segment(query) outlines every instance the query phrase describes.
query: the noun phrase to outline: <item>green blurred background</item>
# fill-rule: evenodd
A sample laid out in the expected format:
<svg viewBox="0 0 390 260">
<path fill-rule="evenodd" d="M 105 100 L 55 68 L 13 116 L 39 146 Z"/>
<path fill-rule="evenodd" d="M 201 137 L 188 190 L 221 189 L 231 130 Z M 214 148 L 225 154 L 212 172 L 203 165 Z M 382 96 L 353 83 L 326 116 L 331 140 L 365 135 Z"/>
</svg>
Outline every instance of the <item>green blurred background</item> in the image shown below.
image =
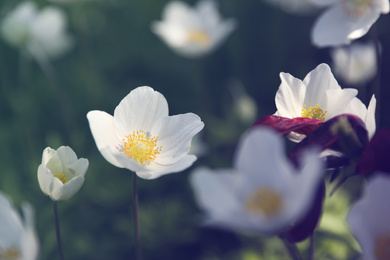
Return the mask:
<svg viewBox="0 0 390 260">
<path fill-rule="evenodd" d="M 231 167 L 236 144 L 241 135 L 253 122 L 243 122 L 234 111 L 231 85 L 241 84 L 256 102 L 259 117 L 276 112 L 274 97 L 280 83 L 279 72 L 287 72 L 301 79 L 321 62 L 330 63 L 329 49 L 318 49 L 310 44 L 310 30 L 317 15 L 296 15 L 288 14 L 259 0 L 224 0 L 219 3 L 222 18 L 236 18 L 237 28 L 217 50 L 202 58 L 188 59 L 177 55 L 150 31 L 151 21 L 160 20 L 162 10 L 168 0 L 89 0 L 60 5 L 69 17 L 68 30 L 76 40 L 74 48 L 65 56 L 52 62 L 55 85 L 32 57 L 0 40 L 0 175 L 0 190 L 12 197 L 16 207 L 23 201 L 28 201 L 35 207 L 36 227 L 40 242 L 41 259 L 59 259 L 56 244 L 52 204 L 50 199 L 41 192 L 36 176 L 43 150 L 48 146 L 56 149 L 62 145 L 68 145 L 81 157 L 88 158 L 90 163 L 82 189 L 70 200 L 58 203 L 65 259 L 135 259 L 135 247 L 132 214 L 132 172 L 117 168 L 105 161 L 97 149 L 91 134 L 86 116 L 88 111 L 97 109 L 112 113 L 122 98 L 138 86 L 147 85 L 162 93 L 168 101 L 171 114 L 193 112 L 199 115 L 206 125 L 200 136 L 207 148 L 191 169 L 149 181 L 138 179 L 142 252 L 145 259 L 200 259 L 205 260 L 228 259 L 289 259 L 282 244 L 277 239 L 201 227 L 202 214 L 195 202 L 188 178 L 192 168 L 203 165 L 213 168 Z M 316 259 L 355 259 L 359 252 L 343 222 L 351 202 L 360 194 L 361 180 L 351 180 L 331 198 L 327 198 L 328 204 L 322 227 L 316 234 Z M 381 16 L 375 26 L 383 51 L 383 65 L 380 81 L 382 88 L 378 110 L 380 111 L 379 127 L 389 126 L 389 69 L 390 59 L 387 48 L 390 44 L 389 16 Z M 20 1 L 2 0 L 0 4 L 1 18 Z M 307 242 L 300 244 L 303 254 L 307 254 Z M 35 1 L 42 7 L 48 5 L 46 0 Z M 373 33 L 369 32 L 362 40 L 369 40 Z M 368 96 L 360 95 L 366 105 Z M 196 1 L 187 1 L 192 6 Z"/>
</svg>

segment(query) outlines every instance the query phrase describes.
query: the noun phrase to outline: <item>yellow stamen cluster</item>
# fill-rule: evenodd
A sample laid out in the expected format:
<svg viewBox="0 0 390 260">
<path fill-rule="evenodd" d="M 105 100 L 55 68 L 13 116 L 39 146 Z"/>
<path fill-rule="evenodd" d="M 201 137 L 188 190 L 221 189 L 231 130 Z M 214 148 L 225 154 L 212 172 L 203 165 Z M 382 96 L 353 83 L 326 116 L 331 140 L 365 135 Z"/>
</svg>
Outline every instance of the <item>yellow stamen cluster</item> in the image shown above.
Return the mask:
<svg viewBox="0 0 390 260">
<path fill-rule="evenodd" d="M 371 4 L 372 0 L 343 0 L 343 7 L 345 11 L 346 14 L 350 16 L 360 16 L 368 9 L 370 4 Z"/>
<path fill-rule="evenodd" d="M 65 173 L 60 173 L 62 174 L 53 174 L 53 176 L 57 178 L 64 184 L 68 182 L 68 178 Z"/>
<path fill-rule="evenodd" d="M 327 111 L 324 112 L 319 106 L 317 103 L 316 106 L 312 107 L 310 105 L 309 109 L 302 108 L 301 117 L 304 118 L 308 118 L 320 120 L 325 121 L 325 116 L 327 112 Z M 306 105 L 303 106 L 306 107 Z"/>
<path fill-rule="evenodd" d="M 209 35 L 205 32 L 200 30 L 193 30 L 188 33 L 188 41 L 205 47 L 209 45 L 210 45 L 210 39 Z"/>
<path fill-rule="evenodd" d="M 12 248 L 5 248 L 7 249 L 0 248 L 0 259 L 9 260 L 13 260 L 20 259 L 21 257 L 21 253 L 14 247 L 10 247 Z"/>
<path fill-rule="evenodd" d="M 147 134 L 141 130 L 133 131 L 133 133 L 129 135 L 125 136 L 127 138 L 123 139 L 124 145 L 124 153 L 144 166 L 148 165 L 151 162 L 155 160 L 157 156 L 162 151 L 162 146 L 156 148 L 158 138 Z"/>
<path fill-rule="evenodd" d="M 246 207 L 247 211 L 251 213 L 264 215 L 265 217 L 270 218 L 282 209 L 283 201 L 279 194 L 276 192 L 267 188 L 260 188 L 250 195 L 246 202 Z"/>
<path fill-rule="evenodd" d="M 390 258 L 390 234 L 386 234 L 378 237 L 375 242 L 376 242 L 375 245 L 376 243 L 374 254 L 375 254 L 375 258 L 379 260 L 389 260 Z"/>
</svg>

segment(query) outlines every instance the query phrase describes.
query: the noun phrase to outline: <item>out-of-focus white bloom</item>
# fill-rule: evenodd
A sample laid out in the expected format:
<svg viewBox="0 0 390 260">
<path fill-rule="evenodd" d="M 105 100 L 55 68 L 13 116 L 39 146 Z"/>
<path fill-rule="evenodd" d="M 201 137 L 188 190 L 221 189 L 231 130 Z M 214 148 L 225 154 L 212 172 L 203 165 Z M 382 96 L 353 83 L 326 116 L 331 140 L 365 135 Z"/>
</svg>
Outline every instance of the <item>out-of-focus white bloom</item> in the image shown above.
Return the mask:
<svg viewBox="0 0 390 260">
<path fill-rule="evenodd" d="M 369 180 L 366 187 L 364 196 L 362 198 L 351 210 L 348 217 L 348 222 L 352 233 L 360 244 L 363 254 L 363 259 L 368 260 L 379 260 L 390 259 L 390 220 L 390 177 L 387 175 L 376 175 Z"/>
<path fill-rule="evenodd" d="M 346 83 L 352 85 L 361 85 L 366 83 L 370 80 L 376 75 L 377 69 L 377 65 L 376 52 L 375 47 L 373 43 L 364 44 L 360 43 L 353 43 L 348 46 L 340 47 L 336 48 L 331 51 L 331 55 L 333 62 L 333 70 L 336 76 L 338 76 Z"/>
<path fill-rule="evenodd" d="M 49 147 L 48 147 L 43 151 L 42 162 L 38 168 L 38 179 L 41 190 L 54 201 L 66 200 L 72 197 L 80 189 L 84 182 L 84 177 L 88 168 L 89 163 L 87 159 L 83 158 L 78 159 L 73 150 L 67 146 L 62 146 L 55 150 Z"/>
<path fill-rule="evenodd" d="M 34 260 L 38 258 L 38 242 L 34 227 L 34 214 L 33 209 L 30 204 L 26 203 L 21 204 L 24 218 L 23 222 L 17 211 L 14 209 L 9 200 L 4 194 L 0 193 L 0 259 L 9 260 Z"/>
<path fill-rule="evenodd" d="M 232 32 L 235 27 L 235 21 L 231 19 L 222 21 L 217 10 L 216 2 L 212 0 L 200 0 L 195 8 L 192 8 L 183 2 L 175 1 L 168 3 L 163 12 L 163 17 L 162 21 L 152 23 L 152 31 L 164 40 L 168 46 L 181 55 L 189 57 L 199 57 L 213 50 Z"/>
<path fill-rule="evenodd" d="M 307 0 L 265 0 L 266 2 L 276 6 L 278 6 L 284 11 L 288 13 L 299 14 L 310 14 L 317 11 L 319 7 L 311 3 Z"/>
<path fill-rule="evenodd" d="M 348 44 L 353 40 L 357 39 L 365 35 L 381 14 L 387 14 L 389 11 L 389 0 L 307 0 L 316 5 L 327 7 L 323 14 L 317 19 L 312 30 L 312 40 L 313 44 L 319 47 L 325 47 L 338 46 Z"/>
<path fill-rule="evenodd" d="M 3 39 L 13 46 L 19 47 L 27 49 L 35 55 L 44 55 L 47 57 L 55 58 L 60 56 L 69 50 L 73 45 L 73 39 L 70 35 L 66 33 L 67 20 L 64 12 L 59 8 L 52 6 L 46 7 L 39 12 L 34 2 L 27 1 L 21 3 L 12 11 L 5 16 L 1 23 L 1 32 Z"/>
<path fill-rule="evenodd" d="M 295 118 L 300 117 L 316 119 L 325 121 L 338 115 L 347 113 L 355 115 L 361 118 L 365 123 L 370 139 L 376 130 L 375 118 L 376 98 L 372 96 L 368 109 L 356 96 L 358 92 L 356 89 L 348 88 L 342 89 L 338 84 L 327 64 L 321 64 L 308 74 L 303 81 L 300 80 L 287 73 L 280 73 L 281 84 L 276 94 L 275 101 L 277 110 L 275 115 L 288 118 Z M 306 136 L 292 132 L 288 135 L 292 141 L 299 142 Z"/>
<path fill-rule="evenodd" d="M 163 95 L 149 87 L 143 86 L 132 90 L 120 103 L 116 108 L 113 117 L 105 112 L 96 110 L 88 112 L 87 117 L 89 121 L 91 131 L 96 143 L 97 147 L 105 159 L 112 164 L 121 168 L 126 168 L 135 172 L 140 177 L 146 179 L 153 179 L 169 173 L 180 172 L 191 166 L 196 159 L 196 155 L 188 155 L 191 145 L 191 140 L 205 125 L 196 114 L 190 113 L 168 116 L 168 103 Z"/>
<path fill-rule="evenodd" d="M 298 169 L 285 157 L 282 138 L 273 131 L 266 128 L 254 128 L 242 138 L 238 148 L 234 169 L 223 169 L 215 171 L 204 168 L 198 168 L 191 174 L 191 183 L 194 190 L 196 199 L 199 205 L 206 212 L 206 224 L 222 227 L 239 231 L 251 231 L 267 234 L 277 234 L 289 228 L 293 223 L 305 215 L 313 202 L 317 188 L 323 176 L 324 164 L 319 158 L 319 153 L 314 150 L 310 150 L 301 157 L 302 166 Z"/>
<path fill-rule="evenodd" d="M 231 85 L 230 89 L 233 99 L 233 107 L 234 111 L 242 122 L 246 124 L 251 124 L 251 125 L 256 121 L 257 117 L 257 108 L 255 100 L 250 96 L 246 93 L 246 91 L 244 87 L 240 82 L 237 82 L 232 85 Z"/>
</svg>

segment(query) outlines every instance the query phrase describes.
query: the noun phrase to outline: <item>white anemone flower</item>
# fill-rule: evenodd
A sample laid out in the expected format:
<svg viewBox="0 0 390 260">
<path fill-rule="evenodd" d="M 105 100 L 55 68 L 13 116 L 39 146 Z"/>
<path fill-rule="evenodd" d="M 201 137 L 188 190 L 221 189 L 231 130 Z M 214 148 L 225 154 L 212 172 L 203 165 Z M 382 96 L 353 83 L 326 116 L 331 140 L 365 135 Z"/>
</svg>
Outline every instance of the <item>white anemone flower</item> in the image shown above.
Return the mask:
<svg viewBox="0 0 390 260">
<path fill-rule="evenodd" d="M 87 115 L 89 122 L 91 131 L 96 143 L 98 149 L 106 160 L 115 166 L 128 169 L 135 172 L 140 177 L 146 179 L 154 179 L 162 175 L 170 173 L 179 172 L 191 166 L 196 159 L 197 156 L 188 154 L 193 136 L 199 132 L 205 125 L 196 114 L 190 113 L 168 116 L 168 105 L 166 100 L 162 94 L 146 86 L 133 89 L 119 104 L 116 108 L 113 116 L 103 111 L 90 111 Z"/>
<path fill-rule="evenodd" d="M 40 187 L 43 193 L 48 196 L 54 201 L 58 201 L 67 200 L 80 190 L 84 182 L 84 177 L 89 165 L 88 159 L 82 158 L 78 159 L 74 151 L 69 146 L 62 146 L 55 150 L 49 147 L 48 147 L 43 151 L 42 162 L 38 168 L 38 174 L 37 174 Z"/>
<path fill-rule="evenodd" d="M 363 259 L 368 260 L 379 260 L 390 259 L 390 221 L 390 176 L 383 174 L 378 174 L 370 179 L 367 184 L 364 195 L 358 203 L 353 207 L 348 216 L 348 222 L 352 233 L 360 244 L 363 254 Z"/>
<path fill-rule="evenodd" d="M 331 47 L 348 44 L 353 40 L 357 39 L 365 35 L 381 14 L 385 14 L 389 13 L 389 0 L 308 0 L 315 4 L 321 6 L 326 6 L 327 8 L 314 24 L 311 35 L 313 44 L 319 47 Z"/>
<path fill-rule="evenodd" d="M 217 8 L 216 2 L 212 0 L 200 0 L 194 9 L 183 2 L 175 1 L 168 3 L 163 12 L 163 17 L 162 21 L 152 23 L 152 31 L 162 39 L 169 46 L 175 51 L 180 54 L 187 57 L 198 57 L 207 54 L 216 48 L 235 28 L 235 21 L 231 19 L 224 21 L 220 18 Z"/>
<path fill-rule="evenodd" d="M 303 81 L 300 80 L 287 73 L 280 73 L 281 83 L 275 97 L 275 101 L 277 110 L 275 115 L 287 118 L 299 118 L 297 117 L 310 118 L 325 121 L 341 114 L 350 114 L 355 115 L 362 119 L 366 126 L 370 138 L 374 135 L 376 127 L 375 118 L 376 99 L 373 95 L 367 108 L 356 96 L 358 92 L 356 89 L 348 88 L 342 89 L 336 80 L 327 64 L 320 64 L 312 71 L 307 75 Z M 306 136 L 292 131 L 288 136 L 290 140 L 297 142 L 301 141 Z"/>
<path fill-rule="evenodd" d="M 277 133 L 267 128 L 254 128 L 242 138 L 239 144 L 234 169 L 211 170 L 206 168 L 198 168 L 191 175 L 191 182 L 199 207 L 204 210 L 206 215 L 205 224 L 240 231 L 247 231 L 258 232 L 263 234 L 274 235 L 286 230 L 307 213 L 313 202 L 318 187 L 323 177 L 324 166 L 319 156 L 318 151 L 309 149 L 301 158 L 301 166 L 297 169 L 285 155 L 283 140 Z"/>
<path fill-rule="evenodd" d="M 68 51 L 73 45 L 73 39 L 70 35 L 66 33 L 67 20 L 64 12 L 59 8 L 52 6 L 48 6 L 39 11 L 35 3 L 30 1 L 26 1 L 21 3 L 13 10 L 5 16 L 1 23 L 1 33 L 4 40 L 15 47 L 24 48 L 31 52 L 34 55 L 38 55 L 53 58 L 59 57 Z"/>
<path fill-rule="evenodd" d="M 34 227 L 34 214 L 33 209 L 29 203 L 22 203 L 22 208 L 24 219 L 22 220 L 19 214 L 11 204 L 9 199 L 4 194 L 0 193 L 0 259 L 9 260 L 34 260 L 38 259 L 38 253 L 39 249 L 38 242 Z"/>
<path fill-rule="evenodd" d="M 375 76 L 377 72 L 377 63 L 376 52 L 375 47 L 373 43 L 369 43 L 365 44 L 361 43 L 352 43 L 350 46 L 339 47 L 332 50 L 331 55 L 333 62 L 333 70 L 336 76 L 339 76 L 344 82 L 348 84 L 357 86 L 365 84 Z"/>
</svg>

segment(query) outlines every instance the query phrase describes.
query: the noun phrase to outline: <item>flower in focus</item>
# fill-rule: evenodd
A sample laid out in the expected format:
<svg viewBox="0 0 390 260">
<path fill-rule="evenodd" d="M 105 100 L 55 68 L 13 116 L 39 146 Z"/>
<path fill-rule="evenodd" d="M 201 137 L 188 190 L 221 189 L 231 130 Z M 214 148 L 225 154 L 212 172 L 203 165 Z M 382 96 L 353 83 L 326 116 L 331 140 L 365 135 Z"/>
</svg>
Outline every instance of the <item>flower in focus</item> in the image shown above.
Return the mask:
<svg viewBox="0 0 390 260">
<path fill-rule="evenodd" d="M 308 0 L 316 5 L 328 7 L 323 14 L 318 18 L 313 27 L 311 36 L 313 44 L 319 47 L 324 47 L 337 46 L 350 43 L 351 41 L 359 38 L 366 34 L 371 27 L 379 17 L 381 13 L 386 15 L 389 11 L 389 0 Z"/>
<path fill-rule="evenodd" d="M 390 259 L 390 221 L 389 223 L 390 215 L 390 177 L 385 175 L 378 174 L 369 179 L 365 191 L 365 193 L 361 200 L 353 207 L 348 216 L 348 222 L 352 233 L 360 244 L 363 254 L 363 259 L 370 260 L 379 260 Z"/>
<path fill-rule="evenodd" d="M 346 83 L 352 85 L 361 85 L 366 83 L 370 80 L 376 75 L 377 69 L 377 64 L 375 47 L 373 43 L 366 44 L 356 43 L 352 43 L 351 45 L 344 47 L 339 47 L 332 50 L 331 54 L 333 62 L 333 70 L 336 76 L 338 76 Z"/>
<path fill-rule="evenodd" d="M 38 259 L 38 242 L 34 227 L 34 214 L 33 209 L 30 204 L 26 203 L 21 204 L 24 217 L 24 220 L 21 219 L 17 211 L 14 209 L 9 200 L 4 194 L 0 193 L 0 259 L 9 260 L 33 260 Z"/>
<path fill-rule="evenodd" d="M 266 2 L 273 5 L 278 6 L 284 11 L 288 13 L 299 14 L 310 14 L 317 11 L 320 8 L 306 0 L 265 0 L 265 2 Z"/>
<path fill-rule="evenodd" d="M 275 99 L 277 110 L 275 115 L 286 118 L 302 118 L 315 119 L 321 121 L 326 121 L 338 115 L 345 114 L 349 114 L 356 115 L 364 121 L 370 138 L 373 136 L 376 127 L 375 122 L 375 113 L 376 101 L 374 96 L 372 97 L 368 108 L 356 97 L 358 90 L 350 88 L 341 89 L 327 64 L 321 64 L 308 74 L 303 81 L 300 80 L 287 73 L 280 73 L 281 84 L 276 94 Z M 295 132 L 291 132 L 288 136 L 290 140 L 297 142 L 301 141 L 306 135 Z"/>
<path fill-rule="evenodd" d="M 12 46 L 25 48 L 33 54 L 48 57 L 55 58 L 60 56 L 67 52 L 73 45 L 73 40 L 65 31 L 67 23 L 66 17 L 63 11 L 57 7 L 51 6 L 46 7 L 40 11 L 38 11 L 36 4 L 30 1 L 26 1 L 21 3 L 13 10 L 5 16 L 1 23 L 1 34 L 4 40 Z"/>
<path fill-rule="evenodd" d="M 302 166 L 297 169 L 285 156 L 281 137 L 275 132 L 266 128 L 255 128 L 243 137 L 239 145 L 234 169 L 224 169 L 213 171 L 206 168 L 196 169 L 191 176 L 191 182 L 198 205 L 206 212 L 206 224 L 213 225 L 234 230 L 249 231 L 255 231 L 267 234 L 277 234 L 286 230 L 306 214 L 312 205 L 316 192 L 323 176 L 323 164 L 316 151 L 309 149 L 301 158 Z"/>
<path fill-rule="evenodd" d="M 144 86 L 136 88 L 125 97 L 116 108 L 114 112 L 114 117 L 103 111 L 91 111 L 87 114 L 92 134 L 95 140 L 97 147 L 105 159 L 112 164 L 121 168 L 126 168 L 135 172 L 140 177 L 146 179 L 154 179 L 168 173 L 180 172 L 192 165 L 196 158 L 196 156 L 188 154 L 191 146 L 191 140 L 205 125 L 196 114 L 190 113 L 168 116 L 168 105 L 166 100 L 163 95 L 149 87 Z"/>
<path fill-rule="evenodd" d="M 88 168 L 89 163 L 87 159 L 83 158 L 78 159 L 74 151 L 69 146 L 62 146 L 55 150 L 49 147 L 48 147 L 43 151 L 42 162 L 38 168 L 38 179 L 40 187 L 43 193 L 48 196 L 54 201 L 66 200 L 72 197 L 80 189 L 84 182 L 84 177 Z"/>
<path fill-rule="evenodd" d="M 213 50 L 232 32 L 235 27 L 235 22 L 231 19 L 226 21 L 222 21 L 217 10 L 216 2 L 212 0 L 201 0 L 194 9 L 181 1 L 173 1 L 168 3 L 163 12 L 163 17 L 162 21 L 152 23 L 152 31 L 161 38 L 169 46 L 175 51 L 184 56 L 189 57 L 199 57 Z"/>
</svg>

